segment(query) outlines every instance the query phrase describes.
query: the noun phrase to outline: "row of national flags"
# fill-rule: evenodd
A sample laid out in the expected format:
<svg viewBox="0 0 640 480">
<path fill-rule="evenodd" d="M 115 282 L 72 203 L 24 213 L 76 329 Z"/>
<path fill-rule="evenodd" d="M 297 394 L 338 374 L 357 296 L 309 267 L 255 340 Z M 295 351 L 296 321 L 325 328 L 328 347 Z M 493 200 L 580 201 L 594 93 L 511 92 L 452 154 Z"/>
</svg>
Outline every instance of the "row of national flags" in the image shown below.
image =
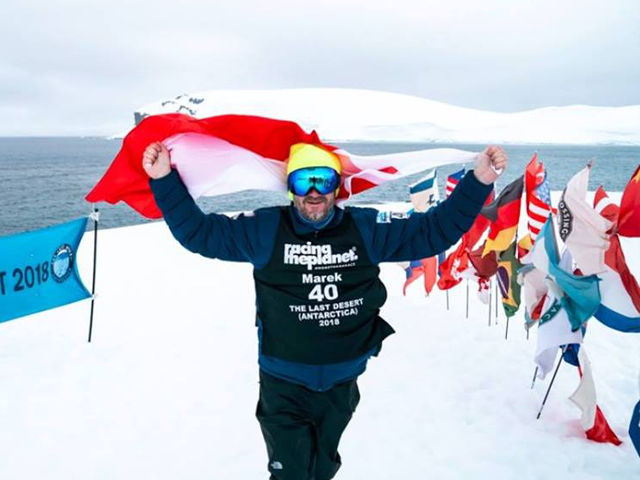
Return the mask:
<svg viewBox="0 0 640 480">
<path fill-rule="evenodd" d="M 573 345 L 578 349 L 577 364 L 581 380 L 577 390 L 570 398 L 582 411 L 582 424 L 588 439 L 620 445 L 620 441 L 609 425 L 597 402 L 595 384 L 583 341 L 590 318 L 594 317 L 610 327 L 623 332 L 640 331 L 640 302 L 634 304 L 633 299 L 638 297 L 638 286 L 626 263 L 619 239 L 621 225 L 616 217 L 617 207 L 600 187 L 596 193 L 593 205 L 587 203 L 586 198 L 591 165 L 587 166 L 568 181 L 558 205 L 557 220 L 559 235 L 564 243 L 564 253 L 553 269 L 545 270 L 541 263 L 552 264 L 557 240 L 550 215 L 540 232 L 531 254 L 534 269 L 542 271 L 547 289 L 545 297 L 556 297 L 554 302 L 560 309 L 542 306 L 538 330 L 538 345 L 536 359 L 540 375 L 544 376 L 555 359 L 558 350 Z M 621 202 L 627 212 L 636 209 L 640 198 L 639 166 L 624 190 Z M 631 226 L 625 223 L 625 234 L 632 237 L 640 237 L 640 223 Z M 632 420 L 629 431 L 632 439 L 638 438 L 638 427 Z M 545 315 L 549 321 L 543 322 Z"/>
<path fill-rule="evenodd" d="M 618 206 L 600 186 L 591 205 L 586 200 L 591 165 L 571 177 L 556 208 L 552 205 L 548 174 L 536 153 L 521 175 L 504 187 L 498 196 L 488 201 L 471 230 L 448 255 L 415 261 L 408 265 L 405 292 L 409 284 L 424 275 L 425 290 L 430 293 L 435 284 L 444 291 L 454 287 L 465 278 L 473 278 L 478 285 L 479 293 L 488 290 L 489 280 L 495 274 L 506 316 L 513 317 L 524 302 L 526 327 L 538 326 L 535 360 L 538 378 L 544 378 L 552 369 L 560 350 L 574 349 L 573 363 L 578 369 L 580 384 L 570 400 L 582 411 L 581 422 L 588 439 L 619 445 L 620 441 L 609 425 L 597 402 L 591 364 L 583 344 L 589 320 L 594 317 L 606 325 L 621 332 L 640 332 L 640 287 L 627 264 L 619 236 L 640 237 L 640 166 L 631 176 Z M 438 204 L 436 170 L 411 186 L 411 200 L 416 211 L 423 211 Z M 445 196 L 449 196 L 465 173 L 464 168 L 447 177 Z M 640 419 L 630 425 L 630 438 L 640 447 Z M 525 213 L 526 230 L 519 232 L 520 216 Z M 640 401 L 633 416 L 640 417 Z M 441 278 L 436 281 L 436 268 Z M 565 249 L 560 251 L 560 239 Z"/>
</svg>

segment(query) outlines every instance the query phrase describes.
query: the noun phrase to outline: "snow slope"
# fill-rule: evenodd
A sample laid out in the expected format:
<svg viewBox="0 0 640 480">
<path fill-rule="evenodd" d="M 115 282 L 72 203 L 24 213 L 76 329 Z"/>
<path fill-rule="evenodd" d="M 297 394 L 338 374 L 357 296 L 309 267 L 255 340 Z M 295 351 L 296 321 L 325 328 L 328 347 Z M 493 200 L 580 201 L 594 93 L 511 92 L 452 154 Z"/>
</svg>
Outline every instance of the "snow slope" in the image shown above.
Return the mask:
<svg viewBox="0 0 640 480">
<path fill-rule="evenodd" d="M 0 324 L 0 478 L 8 480 L 236 479 L 249 480 L 266 479 L 266 452 L 254 414 L 258 389 L 251 266 L 204 259 L 181 248 L 162 222 L 100 231 L 96 304 L 93 343 L 87 344 L 89 301 Z M 511 321 L 509 339 L 505 342 L 505 315 L 488 327 L 488 309 L 471 295 L 470 319 L 465 319 L 465 290 L 462 285 L 450 293 L 451 311 L 446 308 L 445 294 L 437 291 L 427 299 L 414 284 L 405 299 L 400 295 L 405 273 L 395 265 L 384 265 L 381 272 L 390 294 L 382 313 L 397 330 L 359 381 L 363 399 L 340 445 L 344 463 L 337 480 L 506 479 L 564 479 L 589 480 L 638 478 L 640 462 L 626 434 L 632 409 L 639 397 L 640 337 L 615 332 L 592 320 L 585 344 L 592 360 L 600 406 L 624 445 L 617 447 L 587 441 L 579 423 L 580 413 L 567 398 L 579 383 L 575 368 L 563 363 L 541 419 L 534 419 L 548 383 L 539 381 L 531 391 L 535 331 L 527 342 L 520 317 Z M 87 233 L 79 253 L 79 266 L 87 285 L 91 280 L 92 233 Z M 639 238 L 622 242 L 635 275 L 640 271 Z"/>
<path fill-rule="evenodd" d="M 200 118 L 230 113 L 257 115 L 296 121 L 307 130 L 316 129 L 323 139 L 338 141 L 373 141 L 479 143 L 615 144 L 640 145 L 640 105 L 621 107 L 598 107 L 581 105 L 550 107 L 515 113 L 499 113 L 459 107 L 414 96 L 369 90 L 316 88 L 311 89 L 257 90 L 216 90 L 185 94 L 141 107 L 134 113 L 137 119 L 154 114 L 180 112 Z"/>
</svg>

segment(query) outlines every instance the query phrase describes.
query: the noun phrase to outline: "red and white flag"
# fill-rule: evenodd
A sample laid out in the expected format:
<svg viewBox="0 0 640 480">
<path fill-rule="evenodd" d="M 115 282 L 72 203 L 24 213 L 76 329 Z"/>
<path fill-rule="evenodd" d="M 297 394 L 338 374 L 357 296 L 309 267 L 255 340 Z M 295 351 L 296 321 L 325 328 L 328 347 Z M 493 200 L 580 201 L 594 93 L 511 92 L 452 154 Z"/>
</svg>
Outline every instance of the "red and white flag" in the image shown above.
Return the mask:
<svg viewBox="0 0 640 480">
<path fill-rule="evenodd" d="M 456 187 L 460 181 L 461 181 L 465 174 L 465 168 L 462 169 L 449 175 L 447 178 L 445 189 L 445 198 L 448 198 Z"/>
<path fill-rule="evenodd" d="M 594 380 L 590 360 L 588 359 L 584 345 L 581 345 L 578 353 L 579 371 L 581 378 L 579 385 L 576 390 L 569 398 L 582 412 L 581 423 L 588 439 L 598 442 L 605 443 L 611 443 L 617 446 L 622 443 L 610 427 L 604 415 L 597 404 L 597 400 Z"/>
<path fill-rule="evenodd" d="M 537 152 L 530 161 L 526 168 L 525 180 L 526 194 L 526 205 L 528 217 L 528 227 L 532 244 L 535 243 L 536 238 L 552 210 L 551 204 L 550 189 L 546 171 L 542 162 L 538 161 Z"/>
<path fill-rule="evenodd" d="M 558 205 L 558 213 L 559 233 L 566 246 L 570 251 L 578 266 L 584 275 L 598 274 L 606 270 L 604 262 L 605 253 L 609 247 L 609 237 L 608 233 L 614 224 L 602 216 L 590 205 L 586 201 L 587 188 L 591 166 L 588 165 L 568 182 Z"/>
<path fill-rule="evenodd" d="M 463 272 L 469 268 L 469 263 L 467 239 L 466 235 L 463 235 L 456 249 L 450 254 L 446 258 L 439 266 L 440 277 L 437 283 L 439 289 L 446 290 L 452 288 L 461 282 L 463 278 Z"/>
<path fill-rule="evenodd" d="M 608 195 L 602 186 L 599 186 L 595 193 L 594 200 L 594 210 L 602 216 L 614 224 L 617 222 L 619 213 L 619 207 L 615 203 Z"/>
<path fill-rule="evenodd" d="M 89 202 L 107 201 L 112 204 L 123 201 L 147 218 L 160 218 L 162 214 L 155 203 L 146 174 L 142 167 L 142 153 L 151 142 L 162 141 L 170 151 L 172 167 L 177 169 L 192 197 L 213 196 L 251 189 L 286 191 L 286 163 L 292 144 L 309 143 L 322 146 L 338 156 L 342 165 L 341 186 L 337 201 L 341 202 L 356 194 L 385 182 L 423 171 L 441 165 L 473 161 L 478 153 L 446 148 L 433 149 L 385 155 L 359 156 L 322 142 L 316 132 L 307 133 L 294 122 L 244 115 L 225 115 L 200 119 L 181 114 L 166 114 L 147 117 L 126 136 L 120 151 L 103 177 L 86 197 Z"/>
<path fill-rule="evenodd" d="M 601 305 L 595 315 L 599 320 L 614 329 L 627 332 L 640 332 L 640 286 L 629 268 L 617 233 L 612 233 L 617 229 L 620 216 L 620 208 L 608 196 L 602 187 L 598 187 L 594 199 L 594 209 L 612 223 L 612 228 L 608 231 L 609 237 L 609 246 L 604 255 L 605 271 L 599 274 L 600 282 L 599 286 L 601 294 Z"/>
<path fill-rule="evenodd" d="M 435 256 L 424 259 L 415 261 L 411 261 L 405 270 L 406 274 L 406 280 L 403 289 L 403 295 L 406 295 L 407 287 L 422 276 L 424 288 L 427 295 L 431 293 L 436 282 L 437 274 L 437 259 Z"/>
</svg>

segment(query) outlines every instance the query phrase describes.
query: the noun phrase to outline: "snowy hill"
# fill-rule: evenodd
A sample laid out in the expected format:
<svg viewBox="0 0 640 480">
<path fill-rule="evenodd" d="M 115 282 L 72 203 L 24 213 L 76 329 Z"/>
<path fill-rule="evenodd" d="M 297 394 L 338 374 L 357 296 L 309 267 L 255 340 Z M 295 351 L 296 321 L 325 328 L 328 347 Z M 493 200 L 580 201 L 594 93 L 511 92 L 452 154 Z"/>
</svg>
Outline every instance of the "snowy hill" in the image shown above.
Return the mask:
<svg viewBox="0 0 640 480">
<path fill-rule="evenodd" d="M 201 118 L 228 113 L 256 115 L 295 121 L 307 130 L 316 129 L 323 139 L 338 141 L 373 141 L 477 143 L 558 144 L 615 144 L 640 145 L 640 106 L 612 107 L 598 107 L 579 105 L 560 107 L 550 107 L 515 113 L 500 113 L 463 108 L 412 96 L 385 92 L 350 89 L 290 89 L 286 90 L 215 90 L 183 95 L 144 106 L 135 112 L 136 123 L 146 116 L 155 114 L 179 112 Z"/>
<path fill-rule="evenodd" d="M 258 390 L 257 343 L 254 322 L 254 291 L 250 265 L 207 260 L 184 250 L 172 237 L 163 222 L 100 231 L 96 307 L 92 344 L 87 344 L 89 302 L 81 302 L 0 325 L 0 478 L 10 480 L 114 480 L 137 479 L 172 480 L 265 480 L 267 456 L 254 415 Z M 465 480 L 469 479 L 514 480 L 592 480 L 637 478 L 640 463 L 627 434 L 632 409 L 638 399 L 639 336 L 612 331 L 593 319 L 585 341 L 593 366 L 599 404 L 623 444 L 619 447 L 587 441 L 579 422 L 580 412 L 567 398 L 578 385 L 578 370 L 563 363 L 540 421 L 535 418 L 550 379 L 540 381 L 531 389 L 536 332 L 527 341 L 521 315 L 512 319 L 506 342 L 504 312 L 488 326 L 488 309 L 471 293 L 470 317 L 465 319 L 465 290 L 463 285 L 451 290 L 449 311 L 444 293 L 437 290 L 427 299 L 416 283 L 404 298 L 401 293 L 405 273 L 394 264 L 382 265 L 382 276 L 390 295 L 381 313 L 397 330 L 359 381 L 362 400 L 340 446 L 344 465 L 335 480 Z M 77 261 L 86 284 L 90 284 L 93 238 L 89 231 L 82 242 Z M 633 273 L 640 272 L 640 239 L 622 240 Z"/>
</svg>

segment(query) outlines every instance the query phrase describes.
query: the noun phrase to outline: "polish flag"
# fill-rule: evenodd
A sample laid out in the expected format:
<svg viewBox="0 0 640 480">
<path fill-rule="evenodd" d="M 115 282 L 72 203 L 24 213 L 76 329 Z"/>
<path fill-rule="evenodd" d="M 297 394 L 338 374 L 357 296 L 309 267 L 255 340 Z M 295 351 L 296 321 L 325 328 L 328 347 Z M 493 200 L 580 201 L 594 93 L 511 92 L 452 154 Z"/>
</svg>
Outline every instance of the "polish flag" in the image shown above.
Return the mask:
<svg viewBox="0 0 640 480">
<path fill-rule="evenodd" d="M 307 133 L 294 122 L 244 115 L 225 115 L 200 119 L 181 114 L 166 114 L 147 117 L 126 136 L 120 151 L 103 177 L 85 198 L 90 202 L 106 201 L 113 204 L 123 201 L 147 218 L 160 218 L 162 214 L 155 203 L 146 174 L 142 167 L 142 154 L 149 144 L 156 141 L 164 143 L 171 153 L 171 165 L 177 170 L 192 197 L 213 196 L 254 189 L 286 192 L 286 163 L 291 146 L 297 143 L 309 143 L 322 146 L 338 156 L 342 165 L 341 186 L 337 202 L 343 202 L 351 196 L 386 182 L 442 165 L 473 161 L 478 153 L 446 148 L 433 149 L 384 155 L 359 156 L 322 142 L 316 132 Z"/>
</svg>

